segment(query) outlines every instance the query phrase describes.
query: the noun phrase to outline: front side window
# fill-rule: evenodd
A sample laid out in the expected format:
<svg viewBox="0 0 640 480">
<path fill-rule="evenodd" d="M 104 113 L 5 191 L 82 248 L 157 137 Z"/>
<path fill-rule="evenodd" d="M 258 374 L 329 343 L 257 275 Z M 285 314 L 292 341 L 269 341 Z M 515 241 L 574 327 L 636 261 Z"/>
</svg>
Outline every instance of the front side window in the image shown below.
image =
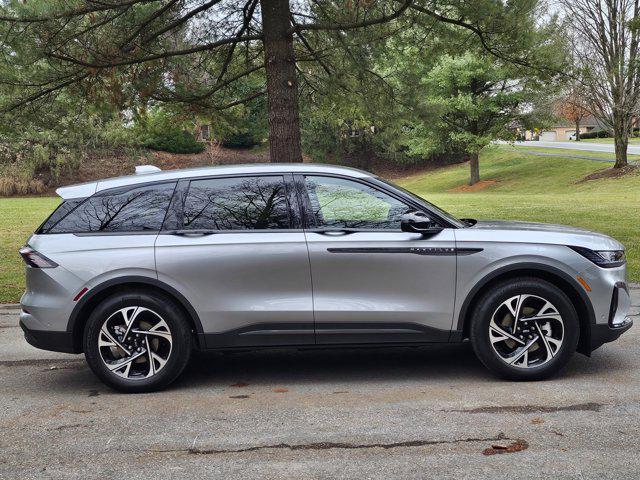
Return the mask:
<svg viewBox="0 0 640 480">
<path fill-rule="evenodd" d="M 340 178 L 316 176 L 305 176 L 305 183 L 310 202 L 312 220 L 317 228 L 342 228 L 400 230 L 400 223 L 402 215 L 414 209 L 392 196 L 368 185 L 354 181 Z"/>
<path fill-rule="evenodd" d="M 189 230 L 244 230 L 267 229 L 290 229 L 289 209 L 283 176 L 257 176 L 250 177 L 217 178 L 191 181 L 184 203 L 183 228 Z"/>
<path fill-rule="evenodd" d="M 128 187 L 107 190 L 96 194 L 86 200 L 49 229 L 49 233 L 83 233 L 106 232 L 129 232 L 160 231 L 176 183 L 165 183 L 132 188 Z"/>
</svg>

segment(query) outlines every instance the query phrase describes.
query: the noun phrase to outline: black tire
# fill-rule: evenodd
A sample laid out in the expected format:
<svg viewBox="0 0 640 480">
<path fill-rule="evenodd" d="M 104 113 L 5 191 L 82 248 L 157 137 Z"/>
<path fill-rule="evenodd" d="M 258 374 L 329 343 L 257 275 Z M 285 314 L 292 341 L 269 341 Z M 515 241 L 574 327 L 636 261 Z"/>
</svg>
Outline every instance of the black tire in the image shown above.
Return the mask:
<svg viewBox="0 0 640 480">
<path fill-rule="evenodd" d="M 574 306 L 562 290 L 550 283 L 536 278 L 521 277 L 512 279 L 493 286 L 476 302 L 472 315 L 470 330 L 470 338 L 475 354 L 484 365 L 493 373 L 500 377 L 511 380 L 541 380 L 556 374 L 565 366 L 577 348 L 580 331 L 579 321 Z M 489 325 L 493 315 L 503 302 L 514 296 L 523 294 L 534 295 L 547 300 L 552 303 L 560 314 L 564 323 L 564 337 L 561 345 L 552 358 L 538 366 L 524 368 L 508 365 L 496 352 L 492 346 L 489 336 Z"/>
<path fill-rule="evenodd" d="M 171 299 L 157 292 L 149 290 L 140 290 L 115 294 L 105 299 L 93 310 L 88 319 L 84 331 L 83 346 L 86 359 L 91 369 L 105 384 L 119 391 L 130 393 L 139 393 L 155 391 L 164 388 L 174 381 L 183 371 L 189 360 L 192 350 L 192 333 L 187 319 L 183 310 Z M 99 334 L 103 324 L 112 314 L 127 306 L 141 306 L 156 312 L 164 319 L 170 331 L 172 339 L 171 350 L 165 365 L 149 378 L 127 379 L 119 376 L 108 369 L 101 356 L 98 345 Z"/>
</svg>

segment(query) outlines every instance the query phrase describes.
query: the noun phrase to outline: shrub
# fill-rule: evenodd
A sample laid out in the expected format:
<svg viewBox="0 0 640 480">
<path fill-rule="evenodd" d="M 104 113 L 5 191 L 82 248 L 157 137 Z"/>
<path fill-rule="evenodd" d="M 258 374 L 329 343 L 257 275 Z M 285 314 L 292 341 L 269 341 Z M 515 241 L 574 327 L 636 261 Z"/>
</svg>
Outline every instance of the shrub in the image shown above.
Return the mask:
<svg viewBox="0 0 640 480">
<path fill-rule="evenodd" d="M 229 134 L 221 139 L 221 143 L 223 146 L 231 148 L 250 148 L 261 143 L 254 137 L 253 132 L 247 131 L 245 132 L 240 132 Z"/>
<path fill-rule="evenodd" d="M 194 137 L 190 133 L 176 129 L 172 129 L 161 133 L 151 137 L 144 142 L 144 146 L 150 149 L 175 153 L 200 153 L 204 151 L 205 147 L 204 143 L 196 141 Z"/>
<path fill-rule="evenodd" d="M 52 151 L 48 146 L 37 144 L 30 149 L 26 147 L 22 152 L 26 159 L 29 170 L 27 174 L 29 176 L 34 176 L 44 171 L 48 171 L 51 166 Z"/>
<path fill-rule="evenodd" d="M 179 116 L 174 115 L 162 109 L 152 109 L 136 119 L 134 131 L 142 141 L 143 146 L 154 150 L 165 151 L 173 153 L 199 153 L 205 150 L 205 145 L 197 141 L 191 133 L 187 131 L 187 123 L 180 120 Z"/>
<path fill-rule="evenodd" d="M 605 130 L 598 130 L 594 131 L 582 133 L 580 135 L 581 140 L 582 139 L 608 138 L 612 136 L 612 132 Z"/>
<path fill-rule="evenodd" d="M 46 188 L 42 181 L 35 179 L 30 179 L 30 180 L 13 177 L 3 177 L 0 180 L 0 196 L 24 195 L 33 194 L 39 194 L 44 192 Z"/>
</svg>

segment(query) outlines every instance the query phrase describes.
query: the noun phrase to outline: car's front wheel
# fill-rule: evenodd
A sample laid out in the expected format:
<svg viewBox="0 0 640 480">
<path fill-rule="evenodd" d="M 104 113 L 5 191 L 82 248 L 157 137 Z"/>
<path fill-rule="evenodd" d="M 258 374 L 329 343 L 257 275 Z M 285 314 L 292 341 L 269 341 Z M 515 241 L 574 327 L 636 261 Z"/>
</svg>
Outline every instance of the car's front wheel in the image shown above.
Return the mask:
<svg viewBox="0 0 640 480">
<path fill-rule="evenodd" d="M 129 392 L 145 392 L 157 390 L 166 386 L 177 378 L 184 369 L 189 359 L 192 346 L 192 338 L 189 326 L 183 311 L 171 299 L 152 291 L 140 291 L 115 294 L 102 301 L 91 314 L 86 325 L 84 339 L 84 350 L 86 359 L 93 372 L 106 384 L 118 390 Z"/>
<path fill-rule="evenodd" d="M 489 289 L 478 301 L 473 312 L 470 334 L 471 343 L 477 356 L 488 369 L 499 376 L 514 380 L 535 380 L 549 377 L 565 366 L 576 349 L 579 336 L 579 323 L 575 309 L 567 296 L 556 286 L 543 280 L 531 278 L 517 278 L 497 285 Z"/>
</svg>

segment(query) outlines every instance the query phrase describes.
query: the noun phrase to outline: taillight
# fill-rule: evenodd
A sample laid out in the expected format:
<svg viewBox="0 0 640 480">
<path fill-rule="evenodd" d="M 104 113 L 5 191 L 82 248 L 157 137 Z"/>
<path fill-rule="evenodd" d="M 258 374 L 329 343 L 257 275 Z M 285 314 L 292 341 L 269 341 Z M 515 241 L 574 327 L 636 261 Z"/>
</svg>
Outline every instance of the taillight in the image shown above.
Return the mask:
<svg viewBox="0 0 640 480">
<path fill-rule="evenodd" d="M 23 246 L 25 247 L 20 248 L 19 252 L 26 264 L 34 268 L 54 268 L 58 266 L 57 264 L 40 253 L 27 246 Z"/>
</svg>

